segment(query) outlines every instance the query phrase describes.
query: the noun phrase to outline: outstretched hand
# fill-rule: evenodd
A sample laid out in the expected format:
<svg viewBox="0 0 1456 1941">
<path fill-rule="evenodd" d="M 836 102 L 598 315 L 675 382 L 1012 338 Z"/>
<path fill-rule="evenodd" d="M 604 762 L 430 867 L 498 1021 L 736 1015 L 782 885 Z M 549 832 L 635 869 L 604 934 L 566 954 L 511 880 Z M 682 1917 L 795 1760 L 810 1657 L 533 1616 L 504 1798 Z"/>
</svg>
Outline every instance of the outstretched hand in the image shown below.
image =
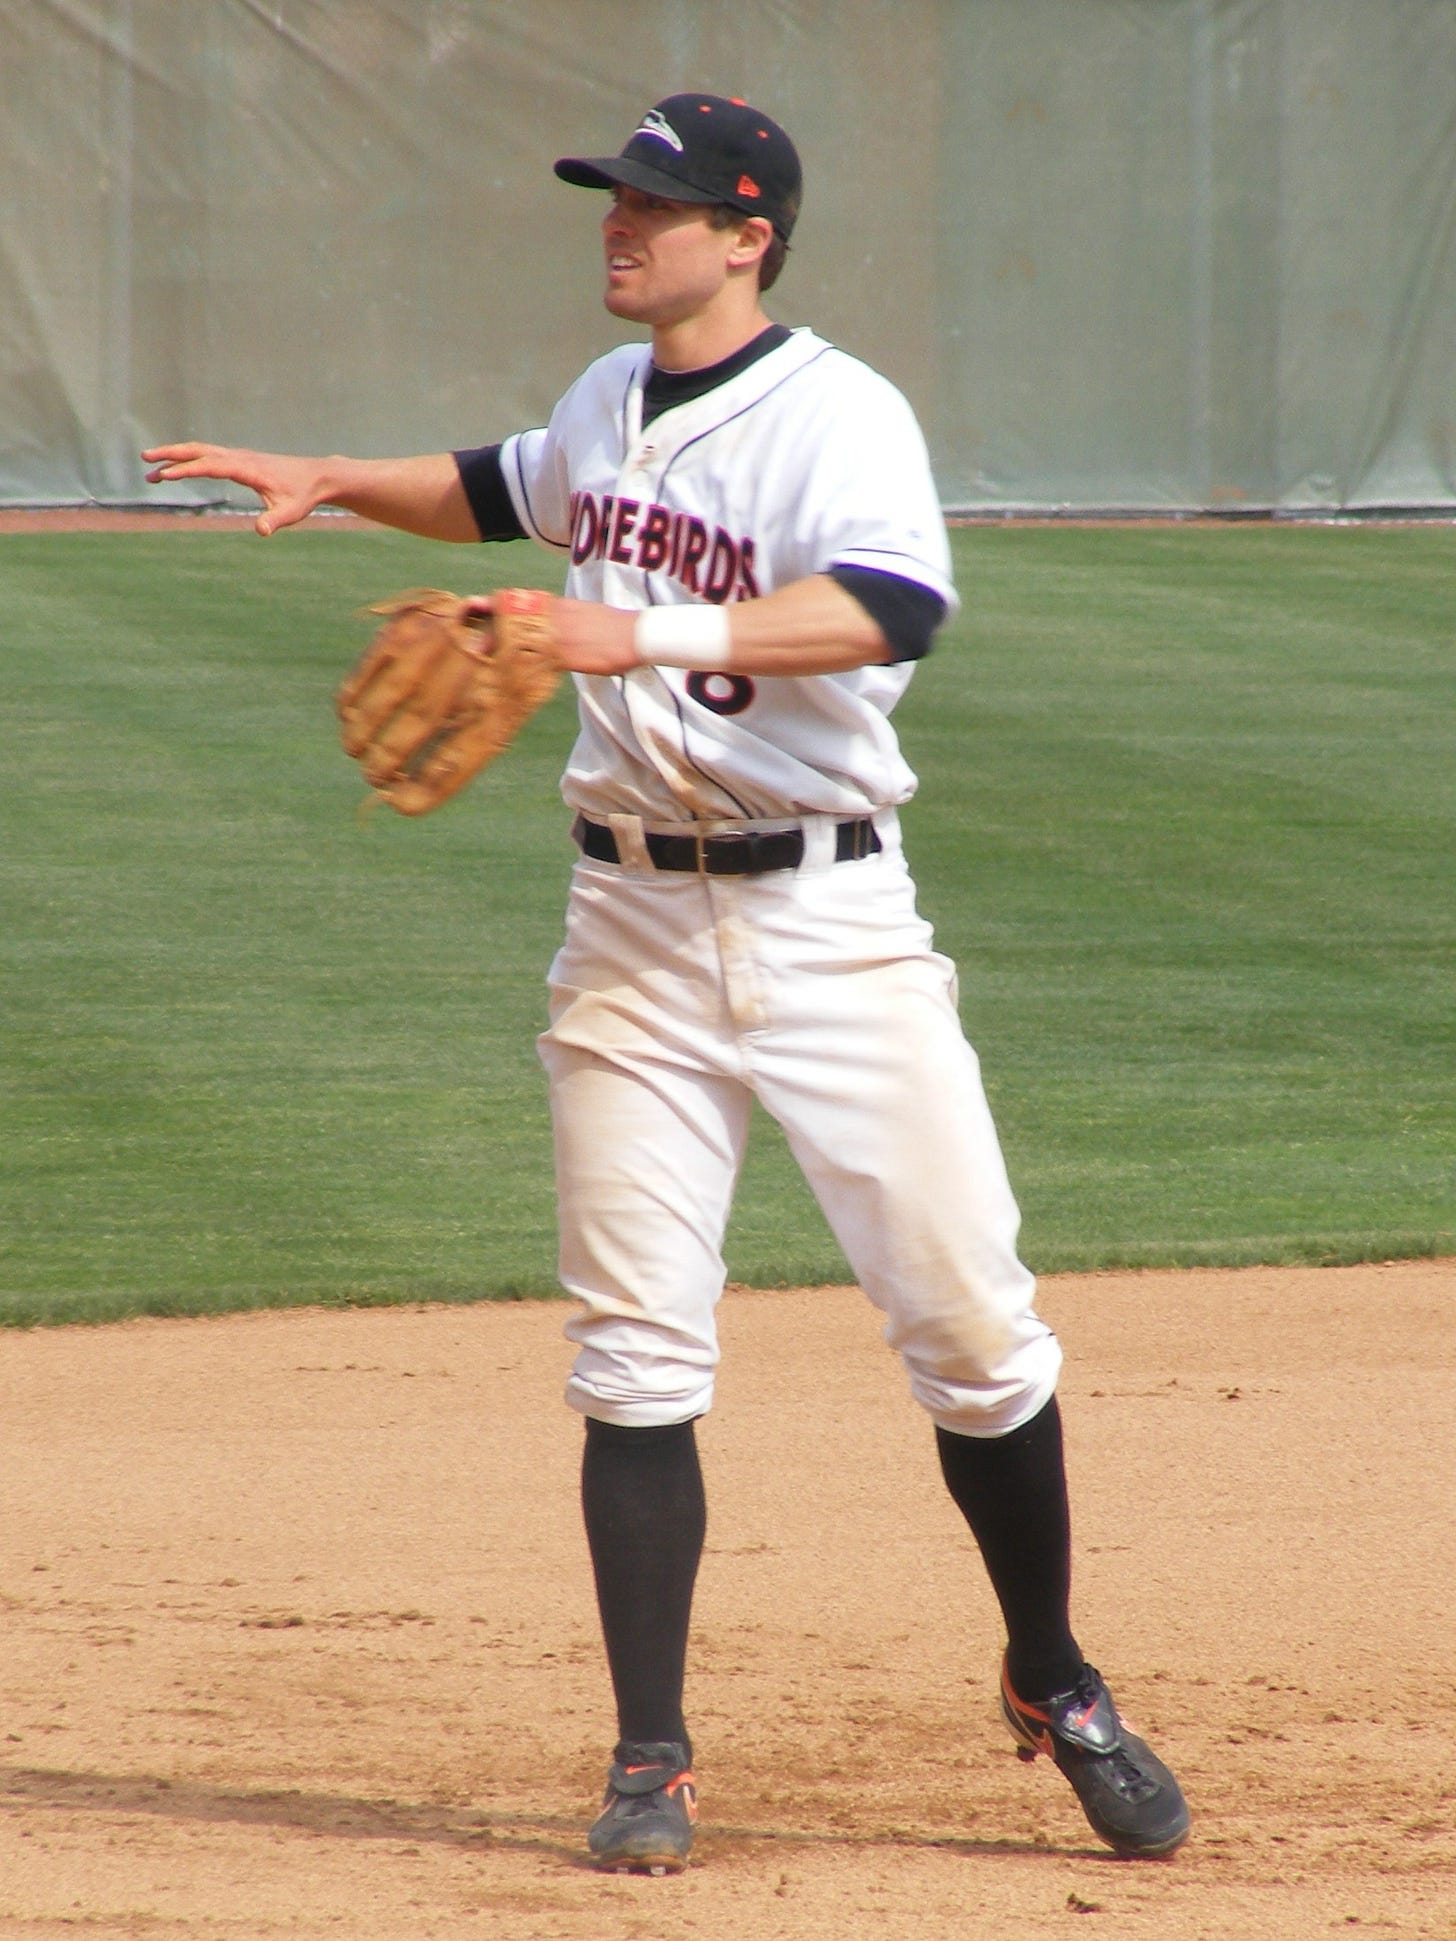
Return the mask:
<svg viewBox="0 0 1456 1941">
<path fill-rule="evenodd" d="M 195 442 L 157 446 L 144 451 L 141 457 L 153 468 L 146 473 L 148 482 L 154 484 L 190 478 L 224 479 L 250 488 L 263 500 L 263 508 L 254 523 L 259 536 L 267 537 L 306 518 L 316 507 L 327 501 L 327 489 L 318 459 L 265 453 Z"/>
</svg>

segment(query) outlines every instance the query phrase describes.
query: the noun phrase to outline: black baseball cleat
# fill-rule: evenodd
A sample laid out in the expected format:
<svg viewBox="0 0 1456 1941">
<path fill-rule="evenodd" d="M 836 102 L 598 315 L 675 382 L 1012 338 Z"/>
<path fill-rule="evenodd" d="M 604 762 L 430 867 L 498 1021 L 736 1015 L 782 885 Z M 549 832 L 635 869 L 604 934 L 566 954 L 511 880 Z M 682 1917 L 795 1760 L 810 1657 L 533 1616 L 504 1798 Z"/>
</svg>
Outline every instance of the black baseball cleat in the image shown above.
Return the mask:
<svg viewBox="0 0 1456 1941">
<path fill-rule="evenodd" d="M 1141 1739 L 1126 1730 L 1105 1682 L 1093 1667 L 1085 1663 L 1075 1688 L 1034 1703 L 1023 1701 L 1014 1693 L 1003 1661 L 1001 1685 L 1001 1706 L 1021 1757 L 1032 1760 L 1039 1752 L 1049 1755 L 1072 1786 L 1095 1833 L 1124 1858 L 1158 1858 L 1172 1854 L 1188 1836 L 1191 1821 L 1176 1778 Z"/>
<path fill-rule="evenodd" d="M 677 1742 L 620 1743 L 609 1772 L 603 1811 L 590 1830 L 587 1844 L 599 1870 L 659 1875 L 681 1872 L 686 1866 L 696 1818 L 696 1785 L 686 1747 Z"/>
</svg>

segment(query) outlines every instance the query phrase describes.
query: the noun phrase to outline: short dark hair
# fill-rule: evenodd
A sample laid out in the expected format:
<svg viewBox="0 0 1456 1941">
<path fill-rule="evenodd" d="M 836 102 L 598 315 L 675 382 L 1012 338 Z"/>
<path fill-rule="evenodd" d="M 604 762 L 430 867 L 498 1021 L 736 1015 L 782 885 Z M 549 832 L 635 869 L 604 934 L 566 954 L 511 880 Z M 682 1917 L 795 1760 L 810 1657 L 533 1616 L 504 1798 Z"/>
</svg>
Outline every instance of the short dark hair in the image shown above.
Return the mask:
<svg viewBox="0 0 1456 1941">
<path fill-rule="evenodd" d="M 769 290 L 777 280 L 784 266 L 789 245 L 775 230 L 771 235 L 769 245 L 759 264 L 759 286 L 761 293 Z M 709 209 L 709 220 L 712 228 L 722 230 L 742 224 L 747 218 L 743 210 L 728 204 L 717 204 Z"/>
</svg>

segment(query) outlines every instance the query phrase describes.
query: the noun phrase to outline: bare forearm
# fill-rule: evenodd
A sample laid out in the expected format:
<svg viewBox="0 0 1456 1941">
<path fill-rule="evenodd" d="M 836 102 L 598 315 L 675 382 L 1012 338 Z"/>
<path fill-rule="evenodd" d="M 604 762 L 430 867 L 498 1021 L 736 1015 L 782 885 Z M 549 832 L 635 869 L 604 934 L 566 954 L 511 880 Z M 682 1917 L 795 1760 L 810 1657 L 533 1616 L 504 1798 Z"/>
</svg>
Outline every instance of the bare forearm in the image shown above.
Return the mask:
<svg viewBox="0 0 1456 1941">
<path fill-rule="evenodd" d="M 480 536 L 451 453 L 379 460 L 275 454 L 194 442 L 157 446 L 142 454 L 152 467 L 147 476 L 152 484 L 199 478 L 224 479 L 253 489 L 264 503 L 255 527 L 265 537 L 296 523 L 322 505 L 331 505 L 418 535 L 444 540 L 473 541 Z"/>
<path fill-rule="evenodd" d="M 888 660 L 891 651 L 880 628 L 861 604 L 828 577 L 815 575 L 758 598 L 740 602 L 728 608 L 732 671 L 760 675 L 803 675 L 836 672 Z"/>
<path fill-rule="evenodd" d="M 465 542 L 478 540 L 479 534 L 452 455 L 447 453 L 394 460 L 359 460 L 336 455 L 319 461 L 327 492 L 319 503 L 331 504 L 358 515 L 418 535 L 441 540 Z"/>
<path fill-rule="evenodd" d="M 652 610 L 667 617 L 691 614 L 723 636 L 706 649 L 708 661 L 675 662 L 669 652 L 644 652 L 635 612 L 565 598 L 552 608 L 563 666 L 581 673 L 613 674 L 627 671 L 649 659 L 680 665 L 704 664 L 742 674 L 797 676 L 838 672 L 890 659 L 892 651 L 880 628 L 860 603 L 828 577 L 815 575 L 761 597 L 723 607 Z"/>
</svg>

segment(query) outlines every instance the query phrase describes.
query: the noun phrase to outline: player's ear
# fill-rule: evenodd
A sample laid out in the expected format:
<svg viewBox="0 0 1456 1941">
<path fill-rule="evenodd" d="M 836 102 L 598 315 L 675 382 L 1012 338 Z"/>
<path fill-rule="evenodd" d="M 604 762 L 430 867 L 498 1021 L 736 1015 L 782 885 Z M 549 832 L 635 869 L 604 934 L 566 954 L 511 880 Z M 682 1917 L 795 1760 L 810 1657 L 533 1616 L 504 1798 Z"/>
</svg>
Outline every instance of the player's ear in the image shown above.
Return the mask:
<svg viewBox="0 0 1456 1941">
<path fill-rule="evenodd" d="M 738 226 L 728 260 L 730 268 L 746 269 L 761 262 L 773 239 L 772 224 L 765 218 L 746 216 Z"/>
</svg>

